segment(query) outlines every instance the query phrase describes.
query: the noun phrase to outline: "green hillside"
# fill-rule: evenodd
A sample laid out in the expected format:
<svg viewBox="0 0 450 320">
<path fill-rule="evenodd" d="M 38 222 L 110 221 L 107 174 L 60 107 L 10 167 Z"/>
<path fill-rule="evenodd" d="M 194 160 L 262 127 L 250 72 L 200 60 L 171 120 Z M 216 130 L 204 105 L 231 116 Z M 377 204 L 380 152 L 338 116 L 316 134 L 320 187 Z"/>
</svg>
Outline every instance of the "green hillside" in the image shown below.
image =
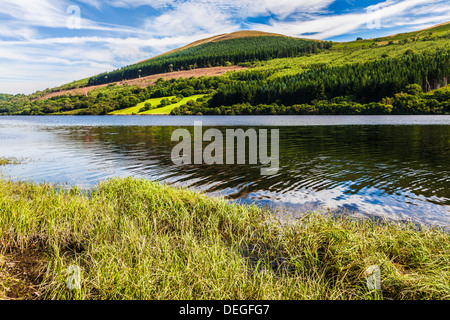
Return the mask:
<svg viewBox="0 0 450 320">
<path fill-rule="evenodd" d="M 12 99 L 13 97 L 13 95 L 7 94 L 0 94 L 0 102 L 3 101 L 8 101 Z"/>
<path fill-rule="evenodd" d="M 282 77 L 271 80 L 257 80 L 241 82 L 237 81 L 229 85 L 221 87 L 211 100 L 211 107 L 219 107 L 223 105 L 230 105 L 247 102 L 253 105 L 275 103 L 289 105 L 308 103 L 314 100 L 332 99 L 336 97 L 343 97 L 352 95 L 355 101 L 370 102 L 375 102 L 399 92 L 411 84 L 418 84 L 425 91 L 438 88 L 440 83 L 450 76 L 450 50 L 443 50 L 430 54 L 406 54 L 400 58 L 388 58 L 370 62 L 360 63 L 353 63 L 340 66 L 314 65 L 309 70 L 299 74 Z"/>
<path fill-rule="evenodd" d="M 450 23 L 447 22 L 437 26 L 430 28 L 416 31 L 389 36 L 371 39 L 362 39 L 350 42 L 342 43 L 335 45 L 334 48 L 337 49 L 372 47 L 383 46 L 387 44 L 395 44 L 412 42 L 419 41 L 436 40 L 440 38 L 447 38 L 448 40 L 449 35 Z"/>
<path fill-rule="evenodd" d="M 149 99 L 136 105 L 136 106 L 131 107 L 115 111 L 110 113 L 112 115 L 131 115 L 140 113 L 140 110 L 145 107 L 145 103 L 147 103 L 154 106 L 160 104 L 163 99 L 168 98 L 166 99 L 171 99 L 175 98 L 175 96 L 171 96 L 169 97 L 164 97 Z"/>
<path fill-rule="evenodd" d="M 230 73 L 221 76 L 166 80 L 160 79 L 153 85 L 146 87 L 113 84 L 90 91 L 84 95 L 65 95 L 44 99 L 37 99 L 38 95 L 3 96 L 0 100 L 0 114 L 132 114 L 230 114 L 450 114 L 449 90 L 448 85 L 450 78 L 450 23 L 433 28 L 382 38 L 341 43 L 329 48 L 330 43 L 317 42 L 274 35 L 261 35 L 255 31 L 250 37 L 246 31 L 238 34 L 221 35 L 200 41 L 158 57 L 115 71 L 108 76 L 109 81 L 116 77 L 123 77 L 125 72 L 139 72 L 143 75 L 146 65 L 151 70 L 158 63 L 176 62 L 186 63 L 194 61 L 217 64 L 245 61 L 249 69 Z M 141 110 L 150 99 L 161 99 L 166 97 L 178 97 L 179 101 L 164 106 L 165 110 Z M 293 57 L 274 58 L 285 53 Z M 171 63 L 173 69 L 184 66 Z M 187 103 L 192 96 L 202 96 Z M 93 77 L 102 82 L 105 76 Z M 248 51 L 251 46 L 254 50 Z"/>
</svg>

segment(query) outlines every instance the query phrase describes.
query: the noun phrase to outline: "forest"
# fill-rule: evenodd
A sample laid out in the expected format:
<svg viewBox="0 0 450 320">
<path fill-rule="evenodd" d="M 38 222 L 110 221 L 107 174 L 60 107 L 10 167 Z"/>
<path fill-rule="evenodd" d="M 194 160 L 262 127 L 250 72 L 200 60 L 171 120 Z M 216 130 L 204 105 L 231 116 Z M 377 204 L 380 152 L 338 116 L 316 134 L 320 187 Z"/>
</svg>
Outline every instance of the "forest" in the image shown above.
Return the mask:
<svg viewBox="0 0 450 320">
<path fill-rule="evenodd" d="M 344 97 L 337 97 L 330 100 L 315 100 L 308 104 L 295 104 L 291 106 L 279 105 L 277 103 L 252 105 L 249 103 L 241 103 L 230 106 L 214 107 L 209 107 L 207 99 L 202 99 L 195 102 L 191 102 L 172 111 L 171 115 L 403 115 L 426 114 L 450 114 L 450 85 L 427 93 L 422 92 L 421 85 L 413 84 L 407 86 L 400 92 L 391 97 L 385 97 L 380 102 L 360 103 L 352 101 Z"/>
<path fill-rule="evenodd" d="M 267 81 L 263 80 L 237 81 L 221 87 L 208 103 L 211 108 L 246 103 L 253 105 L 274 103 L 282 105 L 308 104 L 315 100 L 328 100 L 338 97 L 346 97 L 347 100 L 364 103 L 381 101 L 382 98 L 392 96 L 405 88 L 410 84 L 419 84 L 425 92 L 447 85 L 450 77 L 450 50 L 440 50 L 432 54 L 415 54 L 406 50 L 403 57 L 379 59 L 372 62 L 350 64 L 342 66 L 314 65 L 308 71 L 291 76 L 285 76 Z"/>
</svg>

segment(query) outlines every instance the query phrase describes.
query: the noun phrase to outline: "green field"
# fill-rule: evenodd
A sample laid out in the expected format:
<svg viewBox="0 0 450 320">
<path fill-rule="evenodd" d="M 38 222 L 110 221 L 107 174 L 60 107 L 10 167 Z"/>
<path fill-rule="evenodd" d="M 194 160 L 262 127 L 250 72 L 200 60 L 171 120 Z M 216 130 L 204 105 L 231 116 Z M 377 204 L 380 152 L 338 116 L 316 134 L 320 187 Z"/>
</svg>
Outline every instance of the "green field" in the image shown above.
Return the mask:
<svg viewBox="0 0 450 320">
<path fill-rule="evenodd" d="M 172 111 L 172 110 L 185 104 L 189 101 L 195 101 L 204 96 L 205 95 L 195 95 L 193 96 L 184 98 L 180 101 L 178 103 L 174 104 L 161 108 L 155 109 L 141 113 L 138 114 L 142 115 L 169 115 Z"/>
<path fill-rule="evenodd" d="M 112 115 L 129 115 L 138 114 L 140 109 L 144 107 L 146 102 L 147 103 L 151 103 L 153 105 L 159 105 L 163 99 L 167 98 L 172 99 L 176 97 L 174 96 L 171 96 L 167 97 L 163 97 L 150 99 L 138 104 L 136 106 L 125 109 L 115 111 L 110 113 Z"/>
<path fill-rule="evenodd" d="M 332 48 L 337 49 L 353 49 L 358 48 L 378 46 L 382 46 L 391 42 L 394 44 L 402 43 L 404 41 L 432 40 L 436 40 L 440 37 L 445 37 L 448 33 L 450 29 L 450 24 L 445 24 L 439 25 L 432 28 L 403 33 L 385 37 L 370 39 L 366 39 L 348 42 L 339 43 Z"/>
<path fill-rule="evenodd" d="M 144 107 L 146 103 L 150 103 L 154 106 L 159 105 L 163 99 L 172 99 L 176 97 L 174 96 L 156 98 L 150 99 L 138 104 L 134 107 L 129 108 L 115 111 L 109 114 L 112 115 L 132 115 L 136 114 L 141 115 L 169 115 L 173 109 L 185 104 L 189 101 L 195 101 L 205 95 L 193 95 L 195 96 L 186 97 L 177 103 L 173 104 L 160 108 L 155 109 L 140 113 L 140 109 Z"/>
</svg>

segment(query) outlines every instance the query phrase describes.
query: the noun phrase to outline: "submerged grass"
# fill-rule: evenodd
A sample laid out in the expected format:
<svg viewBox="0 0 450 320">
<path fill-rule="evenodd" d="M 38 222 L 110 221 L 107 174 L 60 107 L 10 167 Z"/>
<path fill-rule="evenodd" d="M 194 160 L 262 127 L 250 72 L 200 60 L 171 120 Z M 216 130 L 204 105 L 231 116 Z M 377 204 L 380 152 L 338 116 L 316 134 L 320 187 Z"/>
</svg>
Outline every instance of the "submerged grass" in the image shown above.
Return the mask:
<svg viewBox="0 0 450 320">
<path fill-rule="evenodd" d="M 0 157 L 0 166 L 5 165 L 11 165 L 20 164 L 22 161 L 16 158 L 12 157 Z"/>
<path fill-rule="evenodd" d="M 61 191 L 51 185 L 40 185 L 0 180 L 0 255 L 11 260 L 33 256 L 26 270 L 32 277 L 10 272 L 11 276 L 21 279 L 34 288 L 33 294 L 23 294 L 21 298 L 60 299 L 450 299 L 450 235 L 442 230 L 424 227 L 419 229 L 414 225 L 351 219 L 347 217 L 329 217 L 311 214 L 288 224 L 282 224 L 272 219 L 270 213 L 255 207 L 233 204 L 224 200 L 142 179 L 127 178 L 107 181 L 88 193 L 73 189 Z M 365 271 L 370 265 L 377 265 L 381 270 L 381 291 L 368 290 Z M 72 264 L 81 268 L 81 290 L 67 290 L 68 269 Z M 0 280 L 0 291 L 7 297 L 14 294 L 14 288 L 9 287 L 4 275 Z M 9 272 L 0 263 L 0 275 Z"/>
</svg>

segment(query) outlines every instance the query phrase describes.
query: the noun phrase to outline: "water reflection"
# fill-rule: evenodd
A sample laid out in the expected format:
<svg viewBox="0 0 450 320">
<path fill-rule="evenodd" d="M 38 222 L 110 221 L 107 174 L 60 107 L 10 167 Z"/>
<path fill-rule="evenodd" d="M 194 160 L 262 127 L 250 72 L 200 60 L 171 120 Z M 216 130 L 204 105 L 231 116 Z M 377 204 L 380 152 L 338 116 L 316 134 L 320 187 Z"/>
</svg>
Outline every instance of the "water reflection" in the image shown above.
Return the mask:
<svg viewBox="0 0 450 320">
<path fill-rule="evenodd" d="M 423 222 L 450 226 L 450 164 L 450 125 L 372 125 L 280 126 L 280 171 L 274 176 L 261 176 L 259 165 L 173 165 L 170 156 L 174 143 L 170 139 L 172 132 L 181 126 L 106 125 L 100 126 L 61 125 L 65 118 L 61 117 L 56 120 L 43 120 L 40 124 L 10 120 L 0 120 L 0 139 L 1 155 L 29 159 L 19 166 L 7 166 L 2 169 L 3 173 L 17 179 L 74 184 L 89 187 L 104 179 L 117 176 L 138 176 L 196 188 L 212 194 L 221 194 L 241 202 L 255 202 L 259 204 L 282 207 L 295 211 L 345 209 L 399 219 L 411 218 Z M 57 125 L 45 125 L 46 121 L 58 121 Z M 223 125 L 235 126 L 234 121 Z M 256 129 L 268 127 L 252 126 Z"/>
</svg>

